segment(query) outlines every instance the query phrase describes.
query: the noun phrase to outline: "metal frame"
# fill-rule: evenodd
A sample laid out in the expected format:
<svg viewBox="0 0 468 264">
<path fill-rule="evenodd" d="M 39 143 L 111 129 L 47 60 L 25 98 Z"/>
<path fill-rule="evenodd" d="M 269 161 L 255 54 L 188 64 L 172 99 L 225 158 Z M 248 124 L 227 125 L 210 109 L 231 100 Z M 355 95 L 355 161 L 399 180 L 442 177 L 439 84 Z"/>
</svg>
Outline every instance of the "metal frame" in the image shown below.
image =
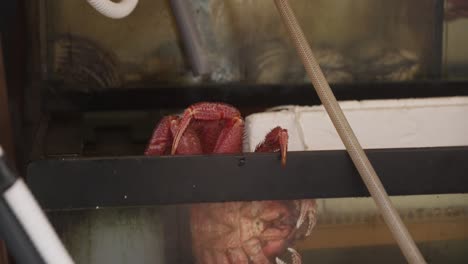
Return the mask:
<svg viewBox="0 0 468 264">
<path fill-rule="evenodd" d="M 66 147 L 54 154 L 58 159 L 50 159 L 43 150 L 44 138 L 48 134 L 51 121 L 45 121 L 40 124 L 33 147 L 33 161 L 29 164 L 27 178 L 29 185 L 41 204 L 48 209 L 67 209 L 102 206 L 131 206 L 239 200 L 286 199 L 367 196 L 367 192 L 345 151 L 290 152 L 286 168 L 280 168 L 277 154 L 257 154 L 181 157 L 125 157 L 83 158 L 81 153 L 69 146 L 76 146 L 68 141 Z M 256 85 L 247 83 L 198 85 L 159 85 L 155 87 L 131 87 L 101 91 L 92 87 L 85 90 L 97 92 L 79 92 L 49 80 L 45 63 L 48 55 L 42 52 L 39 57 L 42 80 L 38 80 L 41 86 L 42 111 L 47 119 L 58 114 L 73 115 L 96 111 L 129 111 L 155 109 L 160 110 L 182 108 L 199 101 L 219 101 L 232 104 L 241 109 L 253 109 L 258 112 L 267 107 L 289 104 L 300 105 L 315 105 L 321 103 L 309 84 Z M 466 192 L 467 180 L 462 173 L 467 170 L 468 147 L 449 148 L 369 150 L 370 158 L 391 195 L 428 194 Z M 428 80 L 427 81 L 338 84 L 331 85 L 338 100 L 394 99 L 468 95 L 467 82 Z M 435 18 L 440 24 L 434 33 L 436 56 L 438 60 L 442 59 L 442 39 L 443 1 L 435 0 Z M 37 5 L 36 15 L 40 23 L 36 28 L 42 46 L 46 45 L 47 19 L 45 12 L 47 1 L 41 0 Z M 70 153 L 77 157 L 64 159 Z M 438 74 L 441 69 L 433 68 Z M 49 159 L 37 160 L 44 157 Z"/>
<path fill-rule="evenodd" d="M 249 153 L 234 155 L 145 157 L 141 156 L 80 159 L 51 159 L 32 162 L 28 168 L 28 184 L 41 206 L 49 210 L 125 206 L 137 206 L 211 202 L 315 198 L 360 197 L 369 195 L 346 152 L 341 150 L 335 151 L 317 151 L 289 152 L 286 168 L 281 167 L 278 153 Z M 367 150 L 370 160 L 374 165 L 390 195 L 410 195 L 463 193 L 468 191 L 468 179 L 466 175 L 468 168 L 468 147 Z"/>
<path fill-rule="evenodd" d="M 120 89 L 97 92 L 80 92 L 67 90 L 59 85 L 51 83 L 43 89 L 44 110 L 51 112 L 68 112 L 136 110 L 179 108 L 185 108 L 191 104 L 202 101 L 219 101 L 234 104 L 237 108 L 248 107 L 269 107 L 288 104 L 301 105 L 315 105 L 320 104 L 319 99 L 310 84 L 292 84 L 270 85 L 241 84 L 241 83 L 221 85 L 185 86 L 167 86 Z M 350 84 L 331 84 L 332 88 L 338 100 L 396 99 L 401 98 L 420 98 L 468 95 L 467 81 L 432 81 L 402 82 L 362 83 Z"/>
</svg>

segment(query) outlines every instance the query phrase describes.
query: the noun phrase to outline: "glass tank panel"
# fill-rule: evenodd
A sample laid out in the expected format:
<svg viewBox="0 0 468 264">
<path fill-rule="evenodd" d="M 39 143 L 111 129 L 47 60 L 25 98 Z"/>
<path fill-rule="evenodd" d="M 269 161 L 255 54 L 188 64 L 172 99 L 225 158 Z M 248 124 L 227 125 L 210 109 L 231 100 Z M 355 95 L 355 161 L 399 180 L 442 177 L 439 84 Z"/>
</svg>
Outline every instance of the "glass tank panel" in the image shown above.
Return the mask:
<svg viewBox="0 0 468 264">
<path fill-rule="evenodd" d="M 289 40 L 273 2 L 269 0 L 243 0 L 239 1 L 209 0 L 191 1 L 191 8 L 195 18 L 202 43 L 211 66 L 209 76 L 202 77 L 192 76 L 168 1 L 152 0 L 141 0 L 132 14 L 121 20 L 113 20 L 100 15 L 85 1 L 46 1 L 42 18 L 45 22 L 41 32 L 45 37 L 42 49 L 47 70 L 46 79 L 56 81 L 70 88 L 91 89 L 148 86 L 167 83 L 190 84 L 244 82 L 258 84 L 303 83 L 308 81 L 302 66 Z M 291 3 L 330 83 L 397 81 L 418 80 L 437 77 L 440 71 L 441 51 L 441 6 L 438 1 L 416 0 L 409 1 L 405 0 L 388 1 L 380 0 L 298 0 Z"/>
<path fill-rule="evenodd" d="M 100 208 L 81 210 L 48 212 L 48 216 L 77 263 L 194 263 L 194 250 L 201 241 L 204 249 L 211 249 L 202 258 L 229 256 L 239 244 L 239 232 L 243 232 L 244 247 L 238 251 L 238 255 L 247 254 L 249 249 L 253 249 L 252 238 L 261 237 L 264 255 L 270 254 L 273 259 L 277 257 L 290 263 L 291 255 L 288 250 L 268 251 L 267 241 L 273 241 L 273 236 L 265 235 L 268 229 L 272 235 L 275 228 L 276 232 L 289 223 L 278 221 L 282 216 L 267 216 L 268 208 L 264 207 L 260 212 L 271 221 L 248 221 L 243 218 L 232 218 L 233 211 L 225 210 L 231 206 L 225 203 L 214 206 L 205 204 L 149 207 Z M 293 249 L 302 257 L 302 263 L 404 263 L 405 261 L 385 224 L 379 215 L 373 202 L 370 198 L 317 199 L 316 223 L 309 236 L 296 236 L 283 246 Z M 467 263 L 466 249 L 468 245 L 468 195 L 434 195 L 393 197 L 391 198 L 407 227 L 429 263 Z M 199 234 L 190 224 L 190 217 L 198 213 L 199 227 L 205 227 L 203 238 L 196 238 L 191 234 Z M 271 201 L 271 203 L 293 204 L 293 201 Z M 285 212 L 294 214 L 295 208 L 290 207 Z M 244 211 L 243 215 L 251 215 L 254 211 Z M 214 221 L 221 225 L 213 225 Z"/>
</svg>

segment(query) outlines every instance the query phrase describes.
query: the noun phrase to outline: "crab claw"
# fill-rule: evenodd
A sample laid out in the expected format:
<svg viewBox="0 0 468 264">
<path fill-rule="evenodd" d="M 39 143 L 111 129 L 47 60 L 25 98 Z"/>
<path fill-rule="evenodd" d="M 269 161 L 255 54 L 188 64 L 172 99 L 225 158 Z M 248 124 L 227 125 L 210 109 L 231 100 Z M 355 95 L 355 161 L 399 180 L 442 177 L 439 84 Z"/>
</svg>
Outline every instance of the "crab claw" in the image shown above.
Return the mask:
<svg viewBox="0 0 468 264">
<path fill-rule="evenodd" d="M 286 165 L 286 161 L 288 148 L 288 131 L 278 126 L 274 128 L 266 135 L 264 140 L 256 147 L 255 152 L 275 152 L 279 151 L 281 155 L 281 163 L 283 167 Z"/>
</svg>

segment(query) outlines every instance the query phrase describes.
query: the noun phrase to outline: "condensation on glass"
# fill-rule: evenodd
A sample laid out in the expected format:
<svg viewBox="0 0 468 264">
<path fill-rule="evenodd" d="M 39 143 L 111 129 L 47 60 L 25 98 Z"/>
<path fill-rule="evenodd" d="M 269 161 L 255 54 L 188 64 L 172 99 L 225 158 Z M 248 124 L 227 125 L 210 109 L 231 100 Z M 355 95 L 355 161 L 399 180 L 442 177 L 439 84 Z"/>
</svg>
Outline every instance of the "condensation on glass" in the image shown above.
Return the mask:
<svg viewBox="0 0 468 264">
<path fill-rule="evenodd" d="M 47 79 L 63 82 L 67 87 L 82 86 L 101 88 L 135 87 L 169 83 L 184 84 L 246 82 L 251 83 L 303 83 L 308 81 L 302 66 L 279 18 L 273 2 L 268 0 L 209 0 L 191 1 L 191 7 L 196 16 L 198 29 L 211 66 L 211 72 L 207 78 L 195 77 L 191 74 L 178 34 L 168 1 L 154 0 L 142 0 L 130 16 L 121 20 L 111 20 L 99 14 L 85 1 L 45 1 L 42 19 L 44 40 L 42 49 Z M 437 77 L 440 68 L 440 33 L 437 29 L 440 24 L 436 1 L 416 0 L 411 1 L 401 0 L 392 1 L 376 0 L 297 0 L 292 4 L 325 73 L 331 83 L 339 83 L 385 81 L 410 81 Z"/>
</svg>

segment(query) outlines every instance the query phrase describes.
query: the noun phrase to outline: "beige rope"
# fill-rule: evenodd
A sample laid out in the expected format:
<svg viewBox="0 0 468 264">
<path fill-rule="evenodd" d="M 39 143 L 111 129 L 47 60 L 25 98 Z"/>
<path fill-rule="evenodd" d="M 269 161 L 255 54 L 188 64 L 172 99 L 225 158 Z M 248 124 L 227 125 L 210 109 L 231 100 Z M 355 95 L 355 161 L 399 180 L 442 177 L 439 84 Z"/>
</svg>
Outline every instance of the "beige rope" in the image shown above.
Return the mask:
<svg viewBox="0 0 468 264">
<path fill-rule="evenodd" d="M 349 154 L 356 167 L 389 228 L 404 255 L 409 263 L 426 263 L 415 243 L 392 204 L 380 180 L 343 113 L 324 75 L 319 66 L 290 6 L 287 0 L 275 0 L 275 3 L 291 37 L 311 81 L 320 99 L 331 119 Z"/>
</svg>

